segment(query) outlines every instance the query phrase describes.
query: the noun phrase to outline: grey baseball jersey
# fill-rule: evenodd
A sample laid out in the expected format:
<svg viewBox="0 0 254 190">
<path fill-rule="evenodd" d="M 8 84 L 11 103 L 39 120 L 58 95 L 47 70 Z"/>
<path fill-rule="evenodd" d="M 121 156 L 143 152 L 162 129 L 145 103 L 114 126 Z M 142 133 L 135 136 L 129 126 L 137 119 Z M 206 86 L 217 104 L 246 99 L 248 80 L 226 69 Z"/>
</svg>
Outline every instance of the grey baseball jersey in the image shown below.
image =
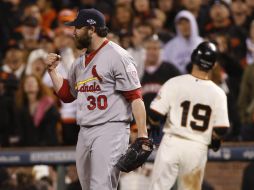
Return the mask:
<svg viewBox="0 0 254 190">
<path fill-rule="evenodd" d="M 96 125 L 112 121 L 125 121 L 127 122 L 131 120 L 132 114 L 130 104 L 125 99 L 119 91 L 130 91 L 141 87 L 133 58 L 122 48 L 118 45 L 112 42 L 109 42 L 98 51 L 96 55 L 86 67 L 85 64 L 85 55 L 82 56 L 75 61 L 69 73 L 68 78 L 72 95 L 77 98 L 77 123 L 80 125 Z"/>
</svg>

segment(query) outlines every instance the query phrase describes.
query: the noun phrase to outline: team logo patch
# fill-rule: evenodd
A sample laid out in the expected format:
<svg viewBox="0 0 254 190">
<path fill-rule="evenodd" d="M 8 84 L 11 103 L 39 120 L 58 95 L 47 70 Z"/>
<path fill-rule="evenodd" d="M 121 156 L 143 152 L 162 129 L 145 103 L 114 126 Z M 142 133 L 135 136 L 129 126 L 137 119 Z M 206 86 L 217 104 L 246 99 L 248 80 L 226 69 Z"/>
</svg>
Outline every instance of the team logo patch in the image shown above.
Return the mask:
<svg viewBox="0 0 254 190">
<path fill-rule="evenodd" d="M 159 96 L 158 94 L 156 97 L 157 100 L 160 100 L 161 98 L 160 94 Z"/>
<path fill-rule="evenodd" d="M 155 99 L 158 100 L 162 99 L 161 98 L 161 91 L 159 91 Z"/>
<path fill-rule="evenodd" d="M 97 24 L 96 23 L 96 21 L 92 19 L 88 19 L 87 22 L 91 25 Z"/>
<path fill-rule="evenodd" d="M 139 84 L 139 80 L 138 76 L 137 71 L 134 65 L 130 63 L 131 64 L 128 64 L 126 68 L 126 72 L 133 78 L 134 82 L 138 85 Z"/>
<path fill-rule="evenodd" d="M 126 68 L 126 70 L 128 73 L 131 72 L 136 71 L 136 69 L 134 65 L 130 63 L 129 63 Z"/>
</svg>

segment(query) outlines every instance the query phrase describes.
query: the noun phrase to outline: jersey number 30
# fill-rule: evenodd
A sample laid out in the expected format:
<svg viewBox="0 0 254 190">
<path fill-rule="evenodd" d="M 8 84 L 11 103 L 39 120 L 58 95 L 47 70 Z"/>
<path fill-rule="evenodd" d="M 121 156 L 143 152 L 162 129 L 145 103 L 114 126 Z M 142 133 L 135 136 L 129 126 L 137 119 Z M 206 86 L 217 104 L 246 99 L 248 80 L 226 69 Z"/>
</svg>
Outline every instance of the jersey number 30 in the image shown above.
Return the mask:
<svg viewBox="0 0 254 190">
<path fill-rule="evenodd" d="M 97 106 L 99 110 L 104 110 L 108 107 L 107 98 L 105 95 L 99 95 L 97 98 L 93 96 L 88 96 L 87 99 L 89 101 L 89 105 L 87 105 L 87 108 L 90 110 L 94 110 Z"/>
<path fill-rule="evenodd" d="M 192 111 L 193 109 L 192 114 L 194 121 L 190 121 L 190 125 L 192 129 L 200 131 L 204 131 L 208 129 L 210 119 L 212 111 L 211 107 L 207 105 L 199 104 L 199 103 L 194 105 Z M 190 110 L 191 102 L 189 101 L 185 101 L 181 103 L 181 107 L 183 108 L 182 115 L 181 125 L 182 127 L 186 127 L 187 125 L 188 115 Z M 203 123 L 200 125 L 197 124 L 198 120 L 199 121 Z"/>
</svg>

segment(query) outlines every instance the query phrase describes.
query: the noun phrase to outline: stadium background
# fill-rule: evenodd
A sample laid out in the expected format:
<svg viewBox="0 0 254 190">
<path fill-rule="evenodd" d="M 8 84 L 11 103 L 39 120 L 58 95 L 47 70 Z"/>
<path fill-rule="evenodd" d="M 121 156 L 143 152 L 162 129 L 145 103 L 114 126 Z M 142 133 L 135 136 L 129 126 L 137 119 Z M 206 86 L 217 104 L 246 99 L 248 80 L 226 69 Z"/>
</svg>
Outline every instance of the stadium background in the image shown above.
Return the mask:
<svg viewBox="0 0 254 190">
<path fill-rule="evenodd" d="M 43 62 L 48 52 L 56 52 L 63 56 L 62 70 L 68 69 L 73 59 L 82 53 L 75 49 L 72 37 L 73 29 L 65 27 L 63 23 L 74 19 L 79 9 L 84 8 L 96 8 L 104 13 L 110 31 L 108 38 L 128 50 L 134 57 L 138 65 L 138 72 L 142 83 L 144 100 L 147 106 L 165 80 L 173 75 L 188 73 L 190 66 L 190 54 L 198 41 L 207 39 L 215 42 L 219 50 L 218 64 L 210 78 L 226 92 L 228 99 L 228 105 L 231 128 L 224 140 L 223 148 L 217 153 L 209 151 L 209 160 L 206 170 L 204 190 L 214 189 L 219 190 L 254 190 L 254 174 L 254 144 L 250 141 L 254 141 L 254 30 L 254 0 L 248 0 L 114 0 L 1 0 L 0 5 L 0 130 L 0 190 L 27 190 L 80 189 L 74 165 L 74 147 L 77 136 L 78 128 L 75 124 L 75 105 L 66 105 L 59 101 L 52 91 L 50 81 L 45 71 Z M 145 166 L 132 173 L 122 175 L 120 183 L 120 189 L 137 190 L 147 189 L 154 154 Z M 29 102 L 29 88 L 25 83 L 29 77 L 37 80 L 40 92 L 34 104 Z M 149 132 L 158 145 L 162 134 L 160 129 L 153 126 L 148 122 Z M 162 64 L 170 65 L 176 69 L 152 75 Z M 136 129 L 133 123 L 130 143 L 135 138 Z M 187 16 L 177 17 L 184 10 L 189 11 Z M 188 40 L 182 40 L 181 35 L 189 35 Z M 177 46 L 171 44 L 175 39 Z M 175 28 L 181 27 L 180 31 Z"/>
</svg>

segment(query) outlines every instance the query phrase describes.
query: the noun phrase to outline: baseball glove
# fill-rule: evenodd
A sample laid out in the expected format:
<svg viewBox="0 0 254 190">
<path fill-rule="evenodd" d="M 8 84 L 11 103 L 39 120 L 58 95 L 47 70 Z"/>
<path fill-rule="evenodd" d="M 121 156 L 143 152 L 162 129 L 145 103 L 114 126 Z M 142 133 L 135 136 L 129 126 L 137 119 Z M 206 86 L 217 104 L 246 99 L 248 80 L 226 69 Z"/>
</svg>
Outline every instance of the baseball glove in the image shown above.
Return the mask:
<svg viewBox="0 0 254 190">
<path fill-rule="evenodd" d="M 129 147 L 127 151 L 118 161 L 116 165 L 116 166 L 120 171 L 127 172 L 127 173 L 133 170 L 134 170 L 144 164 L 144 163 L 152 152 L 153 150 L 153 144 L 152 140 L 148 138 L 140 137 L 141 138 L 137 138 L 135 142 Z"/>
</svg>

